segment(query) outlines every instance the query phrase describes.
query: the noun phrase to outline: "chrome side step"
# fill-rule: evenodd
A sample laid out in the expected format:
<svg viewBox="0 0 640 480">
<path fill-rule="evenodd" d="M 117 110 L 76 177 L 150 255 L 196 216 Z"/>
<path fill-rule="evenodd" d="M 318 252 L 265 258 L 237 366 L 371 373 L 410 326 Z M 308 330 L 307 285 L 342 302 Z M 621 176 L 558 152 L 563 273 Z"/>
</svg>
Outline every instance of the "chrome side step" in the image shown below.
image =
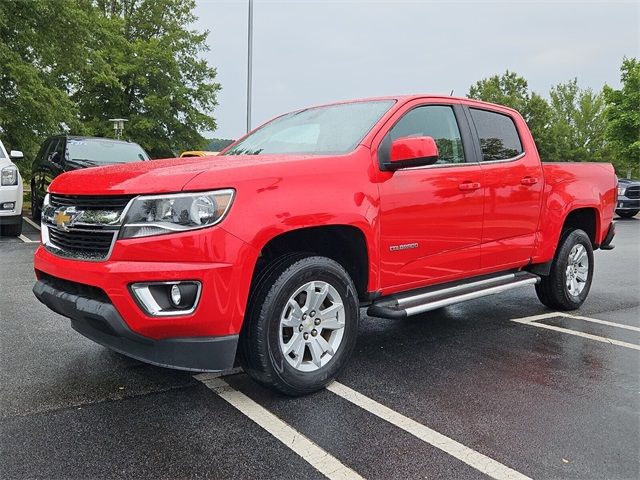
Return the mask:
<svg viewBox="0 0 640 480">
<path fill-rule="evenodd" d="M 433 310 L 441 307 L 498 293 L 528 285 L 533 285 L 539 282 L 540 278 L 532 273 L 522 271 L 498 275 L 478 277 L 467 281 L 434 286 L 381 298 L 374 302 L 367 310 L 368 315 L 383 318 L 399 319 Z"/>
</svg>

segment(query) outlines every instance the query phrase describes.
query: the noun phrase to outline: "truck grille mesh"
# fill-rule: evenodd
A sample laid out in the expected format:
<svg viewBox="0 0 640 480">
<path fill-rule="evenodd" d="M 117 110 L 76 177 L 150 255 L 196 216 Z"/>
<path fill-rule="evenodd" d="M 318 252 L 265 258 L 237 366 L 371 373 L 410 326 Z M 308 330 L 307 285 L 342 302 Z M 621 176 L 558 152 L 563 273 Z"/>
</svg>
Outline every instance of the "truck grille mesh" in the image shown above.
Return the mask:
<svg viewBox="0 0 640 480">
<path fill-rule="evenodd" d="M 636 199 L 640 198 L 640 186 L 631 186 L 626 189 L 625 194 L 626 198 Z"/>
<path fill-rule="evenodd" d="M 43 222 L 47 229 L 45 248 L 56 255 L 67 258 L 92 261 L 102 261 L 108 258 L 119 231 L 119 225 L 96 223 L 82 223 L 82 217 L 78 218 L 78 224 L 57 225 L 55 219 L 55 212 L 65 213 L 73 210 L 69 207 L 74 207 L 73 213 L 80 213 L 86 211 L 93 211 L 92 216 L 99 215 L 103 212 L 120 215 L 134 196 L 100 196 L 102 197 L 69 195 L 49 194 L 49 208 L 56 210 L 49 216 L 43 215 Z"/>
</svg>

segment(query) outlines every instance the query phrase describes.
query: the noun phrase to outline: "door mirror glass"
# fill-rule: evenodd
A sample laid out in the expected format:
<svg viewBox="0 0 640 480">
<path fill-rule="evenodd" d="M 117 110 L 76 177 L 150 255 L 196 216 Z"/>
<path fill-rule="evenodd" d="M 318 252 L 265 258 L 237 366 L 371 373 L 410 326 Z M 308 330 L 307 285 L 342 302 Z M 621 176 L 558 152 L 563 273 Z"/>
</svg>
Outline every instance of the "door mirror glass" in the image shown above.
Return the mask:
<svg viewBox="0 0 640 480">
<path fill-rule="evenodd" d="M 391 145 L 390 158 L 390 167 L 395 170 L 397 169 L 431 165 L 437 162 L 439 157 L 438 148 L 434 139 L 429 136 L 420 136 L 416 137 L 403 137 L 395 139 Z"/>
</svg>

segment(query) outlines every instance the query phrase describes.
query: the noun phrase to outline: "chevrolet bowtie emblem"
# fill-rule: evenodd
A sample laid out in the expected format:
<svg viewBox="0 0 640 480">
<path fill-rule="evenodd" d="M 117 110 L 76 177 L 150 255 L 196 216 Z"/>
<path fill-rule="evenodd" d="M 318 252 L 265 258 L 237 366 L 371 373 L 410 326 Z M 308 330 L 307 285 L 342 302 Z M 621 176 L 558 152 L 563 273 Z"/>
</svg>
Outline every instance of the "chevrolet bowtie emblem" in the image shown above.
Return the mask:
<svg viewBox="0 0 640 480">
<path fill-rule="evenodd" d="M 54 215 L 53 219 L 56 225 L 60 228 L 66 231 L 71 223 L 73 219 L 73 215 L 65 210 L 63 209 L 57 211 Z"/>
</svg>

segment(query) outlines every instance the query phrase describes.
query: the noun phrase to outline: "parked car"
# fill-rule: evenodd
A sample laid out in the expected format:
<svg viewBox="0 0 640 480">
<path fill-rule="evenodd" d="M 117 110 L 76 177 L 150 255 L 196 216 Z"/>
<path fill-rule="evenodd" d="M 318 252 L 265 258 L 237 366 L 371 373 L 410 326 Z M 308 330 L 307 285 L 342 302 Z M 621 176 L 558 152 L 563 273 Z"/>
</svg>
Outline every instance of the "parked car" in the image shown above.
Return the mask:
<svg viewBox="0 0 640 480">
<path fill-rule="evenodd" d="M 99 166 L 145 161 L 150 159 L 147 153 L 136 143 L 105 138 L 80 136 L 59 135 L 51 137 L 44 141 L 32 165 L 31 195 L 32 207 L 32 216 L 35 221 L 40 221 L 43 201 L 50 183 L 59 175 L 65 172 Z"/>
<path fill-rule="evenodd" d="M 71 321 L 73 328 L 92 340 L 127 355 L 157 365 L 195 371 L 219 371 L 232 367 L 237 353 L 243 369 L 257 381 L 290 395 L 307 394 L 328 385 L 346 364 L 357 339 L 360 306 L 376 317 L 396 319 L 423 313 L 446 305 L 533 284 L 542 303 L 556 310 L 577 310 L 587 297 L 592 281 L 595 248 L 611 249 L 617 180 L 610 163 L 541 163 L 531 134 L 522 116 L 516 110 L 472 100 L 439 96 L 405 96 L 343 103 L 310 108 L 276 118 L 225 149 L 220 156 L 181 162 L 166 160 L 66 173 L 52 182 L 43 211 L 43 244 L 35 251 L 36 298 Z"/>
<path fill-rule="evenodd" d="M 18 160 L 23 158 L 23 153 L 20 151 L 13 150 L 8 154 L 2 142 L 0 140 L 0 236 L 20 236 L 22 232 L 23 185 L 22 178 L 17 167 L 11 160 Z"/>
<path fill-rule="evenodd" d="M 618 196 L 616 210 L 616 214 L 622 218 L 632 218 L 640 212 L 640 180 L 627 179 L 623 178 L 618 178 Z"/>
<path fill-rule="evenodd" d="M 220 152 L 208 151 L 186 151 L 181 153 L 180 158 L 189 157 L 201 157 L 218 155 L 219 153 Z"/>
</svg>

